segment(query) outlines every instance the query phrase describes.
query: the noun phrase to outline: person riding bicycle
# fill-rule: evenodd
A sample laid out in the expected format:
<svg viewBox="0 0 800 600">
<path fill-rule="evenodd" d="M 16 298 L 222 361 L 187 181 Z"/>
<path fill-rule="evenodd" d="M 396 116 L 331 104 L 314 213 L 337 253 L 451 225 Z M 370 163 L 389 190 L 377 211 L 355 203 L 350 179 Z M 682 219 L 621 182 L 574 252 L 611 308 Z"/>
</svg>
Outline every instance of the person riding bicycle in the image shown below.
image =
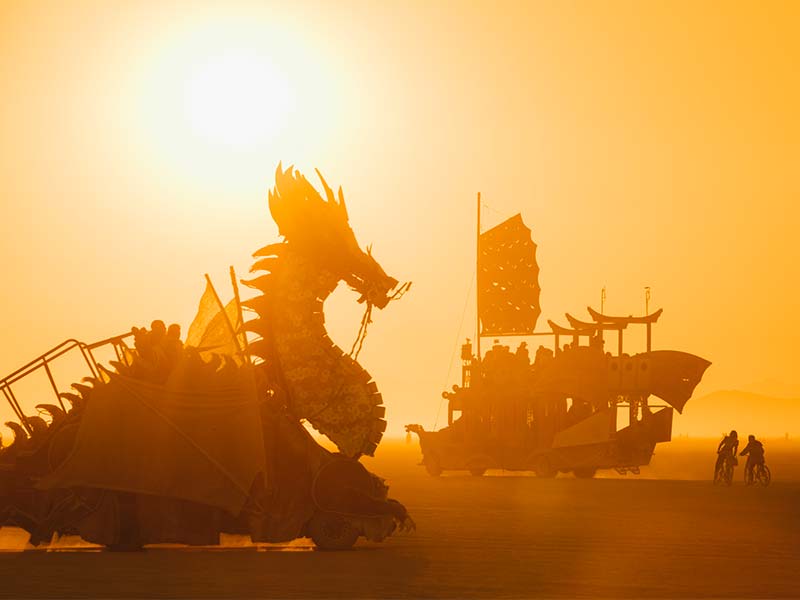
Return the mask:
<svg viewBox="0 0 800 600">
<path fill-rule="evenodd" d="M 745 476 L 751 478 L 752 480 L 753 472 L 756 466 L 764 464 L 764 451 L 763 444 L 757 440 L 753 434 L 748 436 L 748 443 L 739 456 L 743 456 L 747 455 L 747 460 L 745 470 Z"/>
<path fill-rule="evenodd" d="M 737 464 L 736 456 L 739 444 L 737 430 L 732 430 L 729 435 L 723 437 L 722 441 L 719 443 L 717 451 L 718 456 L 715 467 L 715 473 L 721 469 L 725 460 L 730 460 L 732 465 Z"/>
</svg>

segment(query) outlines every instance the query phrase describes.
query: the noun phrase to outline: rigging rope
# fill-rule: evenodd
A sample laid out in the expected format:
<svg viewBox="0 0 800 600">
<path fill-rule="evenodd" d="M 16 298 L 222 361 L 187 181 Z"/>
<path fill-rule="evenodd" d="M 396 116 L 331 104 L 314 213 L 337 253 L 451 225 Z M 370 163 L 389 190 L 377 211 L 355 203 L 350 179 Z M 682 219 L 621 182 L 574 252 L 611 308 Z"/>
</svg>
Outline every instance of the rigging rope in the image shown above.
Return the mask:
<svg viewBox="0 0 800 600">
<path fill-rule="evenodd" d="M 365 339 L 367 335 L 367 327 L 372 322 L 371 315 L 373 305 L 368 300 L 366 307 L 365 313 L 362 319 L 358 334 L 349 353 L 353 360 L 357 360 L 363 345 Z"/>
<path fill-rule="evenodd" d="M 373 306 L 371 302 L 367 301 L 366 309 L 360 325 L 359 331 L 349 354 L 353 360 L 357 360 L 366 338 L 368 325 L 372 323 L 371 315 Z M 396 290 L 396 292 L 388 299 L 387 303 L 400 299 L 411 288 L 411 282 L 406 282 Z"/>
</svg>

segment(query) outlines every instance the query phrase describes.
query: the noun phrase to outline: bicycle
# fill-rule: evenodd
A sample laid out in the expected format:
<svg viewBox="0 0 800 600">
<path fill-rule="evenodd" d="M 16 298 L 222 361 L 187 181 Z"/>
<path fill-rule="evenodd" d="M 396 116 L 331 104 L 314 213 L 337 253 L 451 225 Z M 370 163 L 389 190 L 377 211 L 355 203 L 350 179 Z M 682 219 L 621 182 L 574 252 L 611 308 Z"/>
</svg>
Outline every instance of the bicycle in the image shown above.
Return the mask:
<svg viewBox="0 0 800 600">
<path fill-rule="evenodd" d="M 771 473 L 768 467 L 763 462 L 756 465 L 751 469 L 745 471 L 745 481 L 746 485 L 754 485 L 759 484 L 766 488 L 771 481 Z"/>
<path fill-rule="evenodd" d="M 723 484 L 728 486 L 732 485 L 734 468 L 735 463 L 733 457 L 726 457 L 720 466 L 715 469 L 713 482 L 715 485 L 719 485 Z"/>
</svg>

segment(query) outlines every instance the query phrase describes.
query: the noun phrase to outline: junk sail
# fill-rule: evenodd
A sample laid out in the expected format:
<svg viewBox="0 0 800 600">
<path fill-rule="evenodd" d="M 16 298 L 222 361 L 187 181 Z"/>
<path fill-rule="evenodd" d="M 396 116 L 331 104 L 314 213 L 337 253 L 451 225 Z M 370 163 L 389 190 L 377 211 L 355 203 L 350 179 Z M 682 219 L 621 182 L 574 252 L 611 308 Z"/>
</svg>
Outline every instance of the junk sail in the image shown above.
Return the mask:
<svg viewBox="0 0 800 600">
<path fill-rule="evenodd" d="M 481 336 L 533 334 L 541 310 L 539 302 L 540 290 L 538 279 L 539 269 L 536 259 L 536 244 L 532 241 L 530 229 L 523 223 L 522 216 L 518 214 L 478 236 L 478 314 Z"/>
</svg>

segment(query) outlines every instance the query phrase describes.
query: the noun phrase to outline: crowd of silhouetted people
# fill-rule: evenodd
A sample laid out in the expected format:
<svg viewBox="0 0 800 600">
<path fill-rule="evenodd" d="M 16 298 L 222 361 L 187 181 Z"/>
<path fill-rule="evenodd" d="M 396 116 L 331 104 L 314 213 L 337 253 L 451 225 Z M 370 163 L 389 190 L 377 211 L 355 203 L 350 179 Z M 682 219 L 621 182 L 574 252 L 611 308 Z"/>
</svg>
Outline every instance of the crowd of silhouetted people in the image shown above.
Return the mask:
<svg viewBox="0 0 800 600">
<path fill-rule="evenodd" d="M 151 324 L 150 329 L 133 327 L 134 345 L 137 355 L 131 366 L 133 370 L 133 375 L 146 380 L 161 382 L 170 373 L 181 357 L 184 346 L 181 340 L 181 329 L 179 324 L 171 324 L 168 328 L 162 320 L 154 320 Z"/>
</svg>

